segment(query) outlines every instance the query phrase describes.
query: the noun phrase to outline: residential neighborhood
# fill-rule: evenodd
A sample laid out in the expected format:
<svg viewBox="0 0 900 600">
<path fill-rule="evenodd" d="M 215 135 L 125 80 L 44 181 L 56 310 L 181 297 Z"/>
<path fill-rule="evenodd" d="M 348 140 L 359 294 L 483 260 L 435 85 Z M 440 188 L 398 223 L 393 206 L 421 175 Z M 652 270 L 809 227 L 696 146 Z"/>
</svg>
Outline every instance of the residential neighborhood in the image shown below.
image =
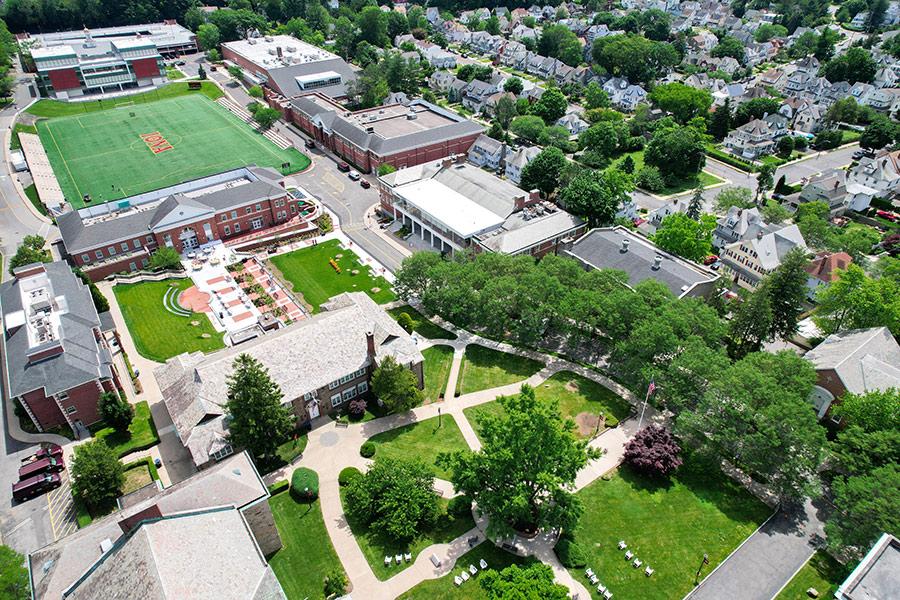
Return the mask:
<svg viewBox="0 0 900 600">
<path fill-rule="evenodd" d="M 633 0 L 549 4 L 328 0 L 196 3 L 155 0 L 6 0 L 0 7 L 0 127 L 6 159 L 0 172 L 0 299 L 3 434 L 0 449 L 0 599 L 133 598 L 183 599 L 552 600 L 884 600 L 900 596 L 900 7 L 895 0 L 760 2 Z"/>
</svg>

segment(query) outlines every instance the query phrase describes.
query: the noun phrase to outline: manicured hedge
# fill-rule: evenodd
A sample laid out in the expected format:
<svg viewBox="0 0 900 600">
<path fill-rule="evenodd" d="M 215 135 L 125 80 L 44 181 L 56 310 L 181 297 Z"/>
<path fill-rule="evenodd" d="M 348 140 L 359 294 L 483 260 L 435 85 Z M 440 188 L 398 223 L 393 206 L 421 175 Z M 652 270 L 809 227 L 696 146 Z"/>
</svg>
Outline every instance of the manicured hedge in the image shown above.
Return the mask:
<svg viewBox="0 0 900 600">
<path fill-rule="evenodd" d="M 582 548 L 571 534 L 563 534 L 558 541 L 554 549 L 557 556 L 564 567 L 580 569 L 585 567 L 587 562 L 586 554 Z"/>
<path fill-rule="evenodd" d="M 341 487 L 347 486 L 357 479 L 363 475 L 361 471 L 354 467 L 346 467 L 340 471 L 339 475 L 338 482 Z"/>
<path fill-rule="evenodd" d="M 363 443 L 360 449 L 360 453 L 362 457 L 366 458 L 370 458 L 374 456 L 376 451 L 376 445 L 368 441 Z"/>
<path fill-rule="evenodd" d="M 316 472 L 302 466 L 294 471 L 291 478 L 291 491 L 297 498 L 308 501 L 314 500 L 318 497 L 319 489 L 319 480 Z"/>
<path fill-rule="evenodd" d="M 270 496 L 274 496 L 282 492 L 286 491 L 289 487 L 289 482 L 286 480 L 282 480 L 268 486 L 268 491 Z"/>
<path fill-rule="evenodd" d="M 748 162 L 738 158 L 717 148 L 711 147 L 707 147 L 706 152 L 708 156 L 744 171 L 750 173 L 754 172 L 756 169 L 754 165 Z"/>
<path fill-rule="evenodd" d="M 472 501 L 468 496 L 463 495 L 453 497 L 449 502 L 447 510 L 449 514 L 458 517 L 462 517 L 467 515 L 471 515 L 472 507 Z"/>
</svg>

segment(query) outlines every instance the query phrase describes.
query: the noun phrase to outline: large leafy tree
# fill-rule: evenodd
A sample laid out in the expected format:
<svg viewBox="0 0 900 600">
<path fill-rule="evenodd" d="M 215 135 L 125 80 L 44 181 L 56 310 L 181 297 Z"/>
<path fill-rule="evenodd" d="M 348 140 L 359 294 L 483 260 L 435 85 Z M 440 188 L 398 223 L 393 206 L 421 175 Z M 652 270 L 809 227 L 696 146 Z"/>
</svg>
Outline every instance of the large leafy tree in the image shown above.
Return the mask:
<svg viewBox="0 0 900 600">
<path fill-rule="evenodd" d="M 763 287 L 769 296 L 772 318 L 770 336 L 785 339 L 792 337 L 797 331 L 797 325 L 800 315 L 804 311 L 803 304 L 806 298 L 808 275 L 805 269 L 808 263 L 804 250 L 800 248 L 794 248 L 784 258 L 780 266 L 771 274 L 766 279 Z"/>
<path fill-rule="evenodd" d="M 706 159 L 703 134 L 692 127 L 677 127 L 661 128 L 655 131 L 645 151 L 645 162 L 658 168 L 664 177 L 683 178 L 698 174 L 703 169 Z"/>
<path fill-rule="evenodd" d="M 608 225 L 612 223 L 621 204 L 630 200 L 630 192 L 634 190 L 634 182 L 630 176 L 614 167 L 604 171 L 590 170 L 586 169 L 578 173 L 560 193 L 560 201 L 569 211 L 586 219 L 591 227 Z"/>
<path fill-rule="evenodd" d="M 23 240 L 16 253 L 9 261 L 9 265 L 8 269 L 10 274 L 19 267 L 33 263 L 46 262 L 52 262 L 52 257 L 49 250 L 45 249 L 46 240 L 42 237 L 38 235 L 26 235 Z"/>
<path fill-rule="evenodd" d="M 814 322 L 826 335 L 844 330 L 884 326 L 888 327 L 894 335 L 900 335 L 900 285 L 894 279 L 885 277 L 878 279 L 870 279 L 858 265 L 850 264 L 847 269 L 839 274 L 837 280 L 817 292 L 816 298 L 818 305 L 813 315 Z"/>
<path fill-rule="evenodd" d="M 821 74 L 831 82 L 848 81 L 851 85 L 857 82 L 869 83 L 873 80 L 877 70 L 877 65 L 870 52 L 863 47 L 851 47 L 844 53 L 833 58 L 822 67 Z"/>
<path fill-rule="evenodd" d="M 840 403 L 832 410 L 838 415 L 847 419 L 849 423 L 858 425 L 867 431 L 900 431 L 900 388 L 890 388 L 886 390 L 874 390 L 861 394 L 847 393 L 842 397 Z"/>
<path fill-rule="evenodd" d="M 9 600 L 27 600 L 31 597 L 28 571 L 25 567 L 25 560 L 23 556 L 5 545 L 0 545 L 0 597 Z"/>
<path fill-rule="evenodd" d="M 716 224 L 714 215 L 703 215 L 696 221 L 684 213 L 673 213 L 663 219 L 653 238 L 654 242 L 662 249 L 692 261 L 699 261 L 711 254 L 712 249 L 711 236 Z"/>
<path fill-rule="evenodd" d="M 542 118 L 547 125 L 552 125 L 565 114 L 568 107 L 568 101 L 562 91 L 557 88 L 549 88 L 542 94 L 540 99 L 531 107 L 531 113 Z"/>
<path fill-rule="evenodd" d="M 280 388 L 270 377 L 267 370 L 258 360 L 247 354 L 242 353 L 232 362 L 232 371 L 227 380 L 228 389 L 225 409 L 231 417 L 229 428 L 229 437 L 233 445 L 247 449 L 258 459 L 265 459 L 274 455 L 278 446 L 286 439 L 294 425 L 294 419 L 290 408 L 281 404 L 283 394 Z"/>
<path fill-rule="evenodd" d="M 560 176 L 566 163 L 565 157 L 561 150 L 555 147 L 545 149 L 522 169 L 520 187 L 525 190 L 539 189 L 545 196 L 551 194 L 558 185 Z"/>
<path fill-rule="evenodd" d="M 555 58 L 570 66 L 578 66 L 582 61 L 582 46 L 577 36 L 567 27 L 563 25 L 546 25 L 542 31 L 537 45 L 539 55 Z"/>
<path fill-rule="evenodd" d="M 761 476 L 766 479 L 770 488 L 784 501 L 798 501 L 818 491 L 817 472 L 826 442 L 824 431 L 806 400 L 817 378 L 812 364 L 790 351 L 776 353 L 753 353 L 736 362 L 711 383 L 694 411 L 681 412 L 676 421 L 677 432 L 697 446 L 721 459 L 727 460 L 754 476 Z"/>
<path fill-rule="evenodd" d="M 579 501 L 567 488 L 573 484 L 578 471 L 586 465 L 588 460 L 599 456 L 599 452 L 589 447 L 585 441 L 579 441 L 574 434 L 574 423 L 560 415 L 557 402 L 537 400 L 533 389 L 524 384 L 519 395 L 498 399 L 505 411 L 499 416 L 491 416 L 486 419 L 481 432 L 482 448 L 479 452 L 460 452 L 439 455 L 439 464 L 451 469 L 453 486 L 474 500 L 479 510 L 490 517 L 488 532 L 493 537 L 509 535 L 517 529 L 570 529 L 574 527 L 582 511 Z"/>
<path fill-rule="evenodd" d="M 746 57 L 744 44 L 738 39 L 732 36 L 726 36 L 720 38 L 719 42 L 710 52 L 711 56 L 719 58 L 728 57 L 734 58 L 739 62 L 743 64 Z"/>
<path fill-rule="evenodd" d="M 712 96 L 709 91 L 688 86 L 677 82 L 656 86 L 649 96 L 651 101 L 661 109 L 670 113 L 681 124 L 685 124 L 695 117 L 706 117 L 712 102 Z"/>
<path fill-rule="evenodd" d="M 865 129 L 860 138 L 860 146 L 864 148 L 876 149 L 880 149 L 892 143 L 898 134 L 897 124 L 882 115 L 877 115 Z"/>
<path fill-rule="evenodd" d="M 712 114 L 709 121 L 708 128 L 709 133 L 716 140 L 723 140 L 728 134 L 732 125 L 732 116 L 731 111 L 730 98 L 726 98 L 725 102 L 720 106 L 718 106 Z"/>
<path fill-rule="evenodd" d="M 834 503 L 837 508 L 827 522 L 825 528 L 829 546 L 837 551 L 845 552 L 858 559 L 864 555 L 883 532 L 896 532 L 900 530 L 900 465 L 893 463 L 875 469 L 867 474 L 845 478 L 838 478 L 833 484 Z"/>
<path fill-rule="evenodd" d="M 592 56 L 595 62 L 615 76 L 622 76 L 635 83 L 643 83 L 652 81 L 679 63 L 680 58 L 673 46 L 667 43 L 653 41 L 638 35 L 612 35 L 595 40 L 592 47 Z"/>
<path fill-rule="evenodd" d="M 365 6 L 358 14 L 355 21 L 358 33 L 357 36 L 357 41 L 365 41 L 377 47 L 383 47 L 391 41 L 388 35 L 388 18 L 386 13 L 382 11 L 376 6 Z"/>
<path fill-rule="evenodd" d="M 553 572 L 549 566 L 540 562 L 535 562 L 525 566 L 511 565 L 498 572 L 493 569 L 489 569 L 479 576 L 478 583 L 485 592 L 488 600 L 532 599 L 551 600 L 567 600 L 569 596 L 568 588 L 559 584 L 555 583 Z"/>
<path fill-rule="evenodd" d="M 72 482 L 71 486 L 73 495 L 91 507 L 105 508 L 110 506 L 117 498 L 124 483 L 124 475 L 123 466 L 119 461 L 115 452 L 108 446 L 104 440 L 94 440 L 75 447 L 75 454 L 70 470 Z"/>
<path fill-rule="evenodd" d="M 758 290 L 754 292 L 744 292 L 741 297 L 741 301 L 734 310 L 729 326 L 729 334 L 727 344 L 729 354 L 732 358 L 739 359 L 750 353 L 760 350 L 763 343 L 767 340 L 772 328 L 772 310 L 770 296 L 765 290 Z"/>
<path fill-rule="evenodd" d="M 624 459 L 626 463 L 641 472 L 654 477 L 666 477 L 676 470 L 682 463 L 680 456 L 681 449 L 677 441 L 669 430 L 659 425 L 651 425 L 641 429 L 625 446 Z"/>
<path fill-rule="evenodd" d="M 535 115 L 522 115 L 513 119 L 510 124 L 510 131 L 517 136 L 536 143 L 545 129 L 545 125 L 542 118 Z"/>
<path fill-rule="evenodd" d="M 428 527 L 434 524 L 439 514 L 438 499 L 434 491 L 434 471 L 420 460 L 400 460 L 379 457 L 364 476 L 356 478 L 348 487 L 346 495 L 347 509 L 351 518 L 360 520 L 376 530 L 400 540 L 409 540 Z"/>
<path fill-rule="evenodd" d="M 423 397 L 422 391 L 419 387 L 417 377 L 411 370 L 400 364 L 392 356 L 386 356 L 372 374 L 372 390 L 390 412 L 403 412 L 421 404 Z"/>
<path fill-rule="evenodd" d="M 196 35 L 198 44 L 201 50 L 208 51 L 217 48 L 221 38 L 219 28 L 215 25 L 207 23 L 203 23 L 197 30 Z"/>
<path fill-rule="evenodd" d="M 104 392 L 100 397 L 98 403 L 98 410 L 102 419 L 118 431 L 122 432 L 126 432 L 134 416 L 134 410 L 130 403 L 116 392 Z"/>
</svg>

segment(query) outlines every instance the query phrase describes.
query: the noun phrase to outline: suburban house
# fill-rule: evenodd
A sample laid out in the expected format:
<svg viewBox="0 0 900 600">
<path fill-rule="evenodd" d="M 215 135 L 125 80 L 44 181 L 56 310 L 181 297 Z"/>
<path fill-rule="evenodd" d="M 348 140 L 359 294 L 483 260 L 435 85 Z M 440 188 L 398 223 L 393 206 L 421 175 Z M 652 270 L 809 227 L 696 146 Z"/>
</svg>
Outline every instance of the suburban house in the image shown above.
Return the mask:
<svg viewBox="0 0 900 600">
<path fill-rule="evenodd" d="M 612 78 L 603 85 L 604 91 L 609 95 L 611 103 L 615 106 L 629 112 L 633 112 L 639 104 L 645 103 L 648 95 L 646 91 L 640 86 L 630 84 L 627 79 L 621 78 Z"/>
<path fill-rule="evenodd" d="M 198 51 L 196 35 L 172 19 L 163 22 L 114 27 L 34 34 L 20 34 L 16 40 L 29 49 L 37 76 L 35 81 L 41 95 L 63 100 L 88 95 L 146 89 L 163 85 L 168 81 L 163 62 L 165 58 Z"/>
<path fill-rule="evenodd" d="M 247 354 L 261 362 L 284 395 L 283 404 L 290 406 L 299 426 L 308 426 L 315 419 L 345 408 L 345 403 L 359 396 L 369 399 L 371 375 L 380 362 L 389 356 L 415 373 L 420 387 L 424 385 L 423 358 L 414 339 L 365 293 L 353 292 L 335 296 L 321 306 L 321 313 L 244 344 L 205 355 L 201 352 L 185 353 L 170 359 L 154 371 L 162 396 L 181 442 L 190 452 L 196 467 L 203 468 L 234 452 L 228 437 L 228 423 L 225 407 L 227 396 L 227 379 L 232 370 L 232 363 L 240 354 Z"/>
<path fill-rule="evenodd" d="M 252 84 L 264 85 L 278 95 L 288 98 L 313 91 L 334 99 L 347 99 L 348 84 L 356 79 L 356 72 L 345 60 L 334 54 L 288 35 L 261 36 L 256 33 L 245 38 L 221 44 L 222 56 L 228 62 L 242 68 L 243 78 Z"/>
<path fill-rule="evenodd" d="M 729 132 L 724 141 L 724 146 L 736 155 L 749 160 L 754 160 L 764 155 L 771 154 L 776 150 L 776 133 L 766 120 L 760 119 L 755 119 Z"/>
<path fill-rule="evenodd" d="M 296 97 L 284 106 L 288 119 L 323 146 L 364 172 L 376 171 L 381 164 L 389 164 L 398 168 L 418 164 L 462 152 L 466 152 L 474 141 L 484 131 L 482 126 L 454 112 L 420 99 L 415 99 L 406 106 L 399 104 L 349 112 L 341 105 L 318 93 Z"/>
<path fill-rule="evenodd" d="M 586 269 L 615 269 L 627 273 L 629 288 L 649 278 L 664 284 L 676 297 L 708 297 L 714 292 L 719 275 L 714 271 L 664 251 L 644 236 L 621 226 L 592 229 L 572 244 L 563 253 L 579 262 Z"/>
<path fill-rule="evenodd" d="M 481 112 L 489 96 L 497 93 L 498 87 L 490 83 L 475 79 L 468 84 L 463 92 L 462 103 L 464 107 L 476 113 Z"/>
<path fill-rule="evenodd" d="M 874 157 L 864 157 L 859 161 L 858 165 L 849 171 L 847 177 L 848 181 L 854 182 L 877 191 L 879 196 L 890 197 L 896 194 L 900 186 L 900 151 L 882 151 Z"/>
<path fill-rule="evenodd" d="M 527 147 L 521 147 L 506 158 L 505 175 L 518 186 L 521 181 L 522 170 L 541 152 L 541 148 L 532 146 Z"/>
<path fill-rule="evenodd" d="M 872 199 L 877 195 L 877 191 L 864 185 L 848 180 L 846 171 L 842 169 L 833 169 L 812 177 L 798 194 L 793 194 L 787 198 L 790 209 L 795 212 L 801 204 L 812 202 L 820 202 L 828 204 L 831 217 L 842 215 L 847 209 L 857 211 L 862 211 L 868 208 Z"/>
<path fill-rule="evenodd" d="M 470 148 L 468 154 L 468 160 L 473 164 L 493 170 L 499 170 L 504 159 L 506 152 L 506 145 L 507 144 L 483 134 L 478 137 Z"/>
<path fill-rule="evenodd" d="M 577 136 L 591 126 L 588 123 L 582 119 L 575 113 L 570 113 L 557 120 L 555 124 L 568 130 L 571 136 Z"/>
<path fill-rule="evenodd" d="M 884 532 L 879 539 L 862 560 L 838 588 L 834 595 L 837 600 L 872 600 L 878 598 L 890 598 L 900 587 L 900 571 L 896 568 L 900 560 L 900 541 L 895 536 Z"/>
<path fill-rule="evenodd" d="M 837 332 L 829 336 L 803 357 L 812 363 L 817 373 L 817 383 L 810 398 L 820 419 L 826 416 L 834 402 L 838 402 L 845 393 L 861 394 L 872 391 L 882 391 L 892 388 L 900 388 L 900 346 L 886 327 Z M 839 423 L 839 418 L 832 421 Z"/>
<path fill-rule="evenodd" d="M 850 255 L 844 252 L 819 252 L 814 259 L 809 262 L 805 269 L 808 274 L 807 286 L 808 290 L 807 295 L 810 300 L 814 300 L 819 289 L 826 287 L 838 279 L 838 271 L 847 269 L 852 262 Z"/>
<path fill-rule="evenodd" d="M 713 232 L 712 245 L 718 249 L 742 240 L 750 240 L 756 237 L 760 232 L 767 234 L 781 228 L 777 225 L 771 225 L 764 222 L 757 208 L 744 209 L 732 205 L 723 217 L 718 217 L 716 227 Z"/>
<path fill-rule="evenodd" d="M 123 389 L 103 332 L 114 329 L 110 319 L 101 319 L 93 303 L 90 291 L 65 262 L 33 263 L 15 269 L 12 278 L 0 285 L 0 313 L 3 319 L 4 391 L 6 396 L 19 404 L 40 433 L 58 428 L 72 431 L 78 439 L 87 434 L 87 427 L 99 421 L 98 400 L 106 392 L 117 394 Z"/>
<path fill-rule="evenodd" d="M 249 456 L 241 453 L 187 479 L 125 506 L 81 529 L 31 553 L 27 558 L 32 596 L 35 600 L 130 598 L 214 598 L 228 600 L 285 599 L 286 595 L 265 558 L 283 546 L 268 502 L 269 492 Z"/>
<path fill-rule="evenodd" d="M 314 235 L 319 230 L 316 221 L 321 214 L 321 208 L 311 196 L 299 189 L 285 190 L 282 175 L 271 169 L 250 166 L 205 177 L 131 197 L 114 203 L 67 212 L 56 218 L 68 260 L 96 281 L 115 273 L 138 270 L 149 266 L 150 255 L 157 249 L 168 246 L 182 253 L 217 240 L 236 246 L 260 244 L 259 235 L 266 232 L 266 239 Z"/>
<path fill-rule="evenodd" d="M 379 186 L 382 211 L 398 220 L 438 252 L 450 253 L 471 248 L 478 252 L 487 251 L 508 254 L 530 254 L 536 256 L 557 252 L 561 243 L 576 237 L 586 228 L 584 222 L 549 202 L 542 201 L 537 190 L 527 192 L 465 161 L 464 154 L 405 169 L 379 177 Z"/>
<path fill-rule="evenodd" d="M 726 245 L 720 255 L 722 263 L 733 273 L 733 282 L 746 289 L 753 290 L 766 276 L 777 268 L 786 254 L 794 248 L 806 249 L 806 243 L 797 225 L 793 224 L 769 233 L 758 231 L 755 237 Z"/>
</svg>

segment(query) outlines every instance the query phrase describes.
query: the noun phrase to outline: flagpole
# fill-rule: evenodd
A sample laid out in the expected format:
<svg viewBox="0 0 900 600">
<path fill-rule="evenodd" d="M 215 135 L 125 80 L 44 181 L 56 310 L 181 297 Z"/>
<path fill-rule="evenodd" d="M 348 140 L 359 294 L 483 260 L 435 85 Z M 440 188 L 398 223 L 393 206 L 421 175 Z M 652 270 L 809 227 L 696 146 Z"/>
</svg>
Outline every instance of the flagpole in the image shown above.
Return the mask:
<svg viewBox="0 0 900 600">
<path fill-rule="evenodd" d="M 642 409 L 637 430 L 640 431 L 642 423 L 644 416 L 644 414 L 650 394 L 654 387 L 653 381 L 647 388 L 647 392 L 645 398 Z"/>
</svg>

